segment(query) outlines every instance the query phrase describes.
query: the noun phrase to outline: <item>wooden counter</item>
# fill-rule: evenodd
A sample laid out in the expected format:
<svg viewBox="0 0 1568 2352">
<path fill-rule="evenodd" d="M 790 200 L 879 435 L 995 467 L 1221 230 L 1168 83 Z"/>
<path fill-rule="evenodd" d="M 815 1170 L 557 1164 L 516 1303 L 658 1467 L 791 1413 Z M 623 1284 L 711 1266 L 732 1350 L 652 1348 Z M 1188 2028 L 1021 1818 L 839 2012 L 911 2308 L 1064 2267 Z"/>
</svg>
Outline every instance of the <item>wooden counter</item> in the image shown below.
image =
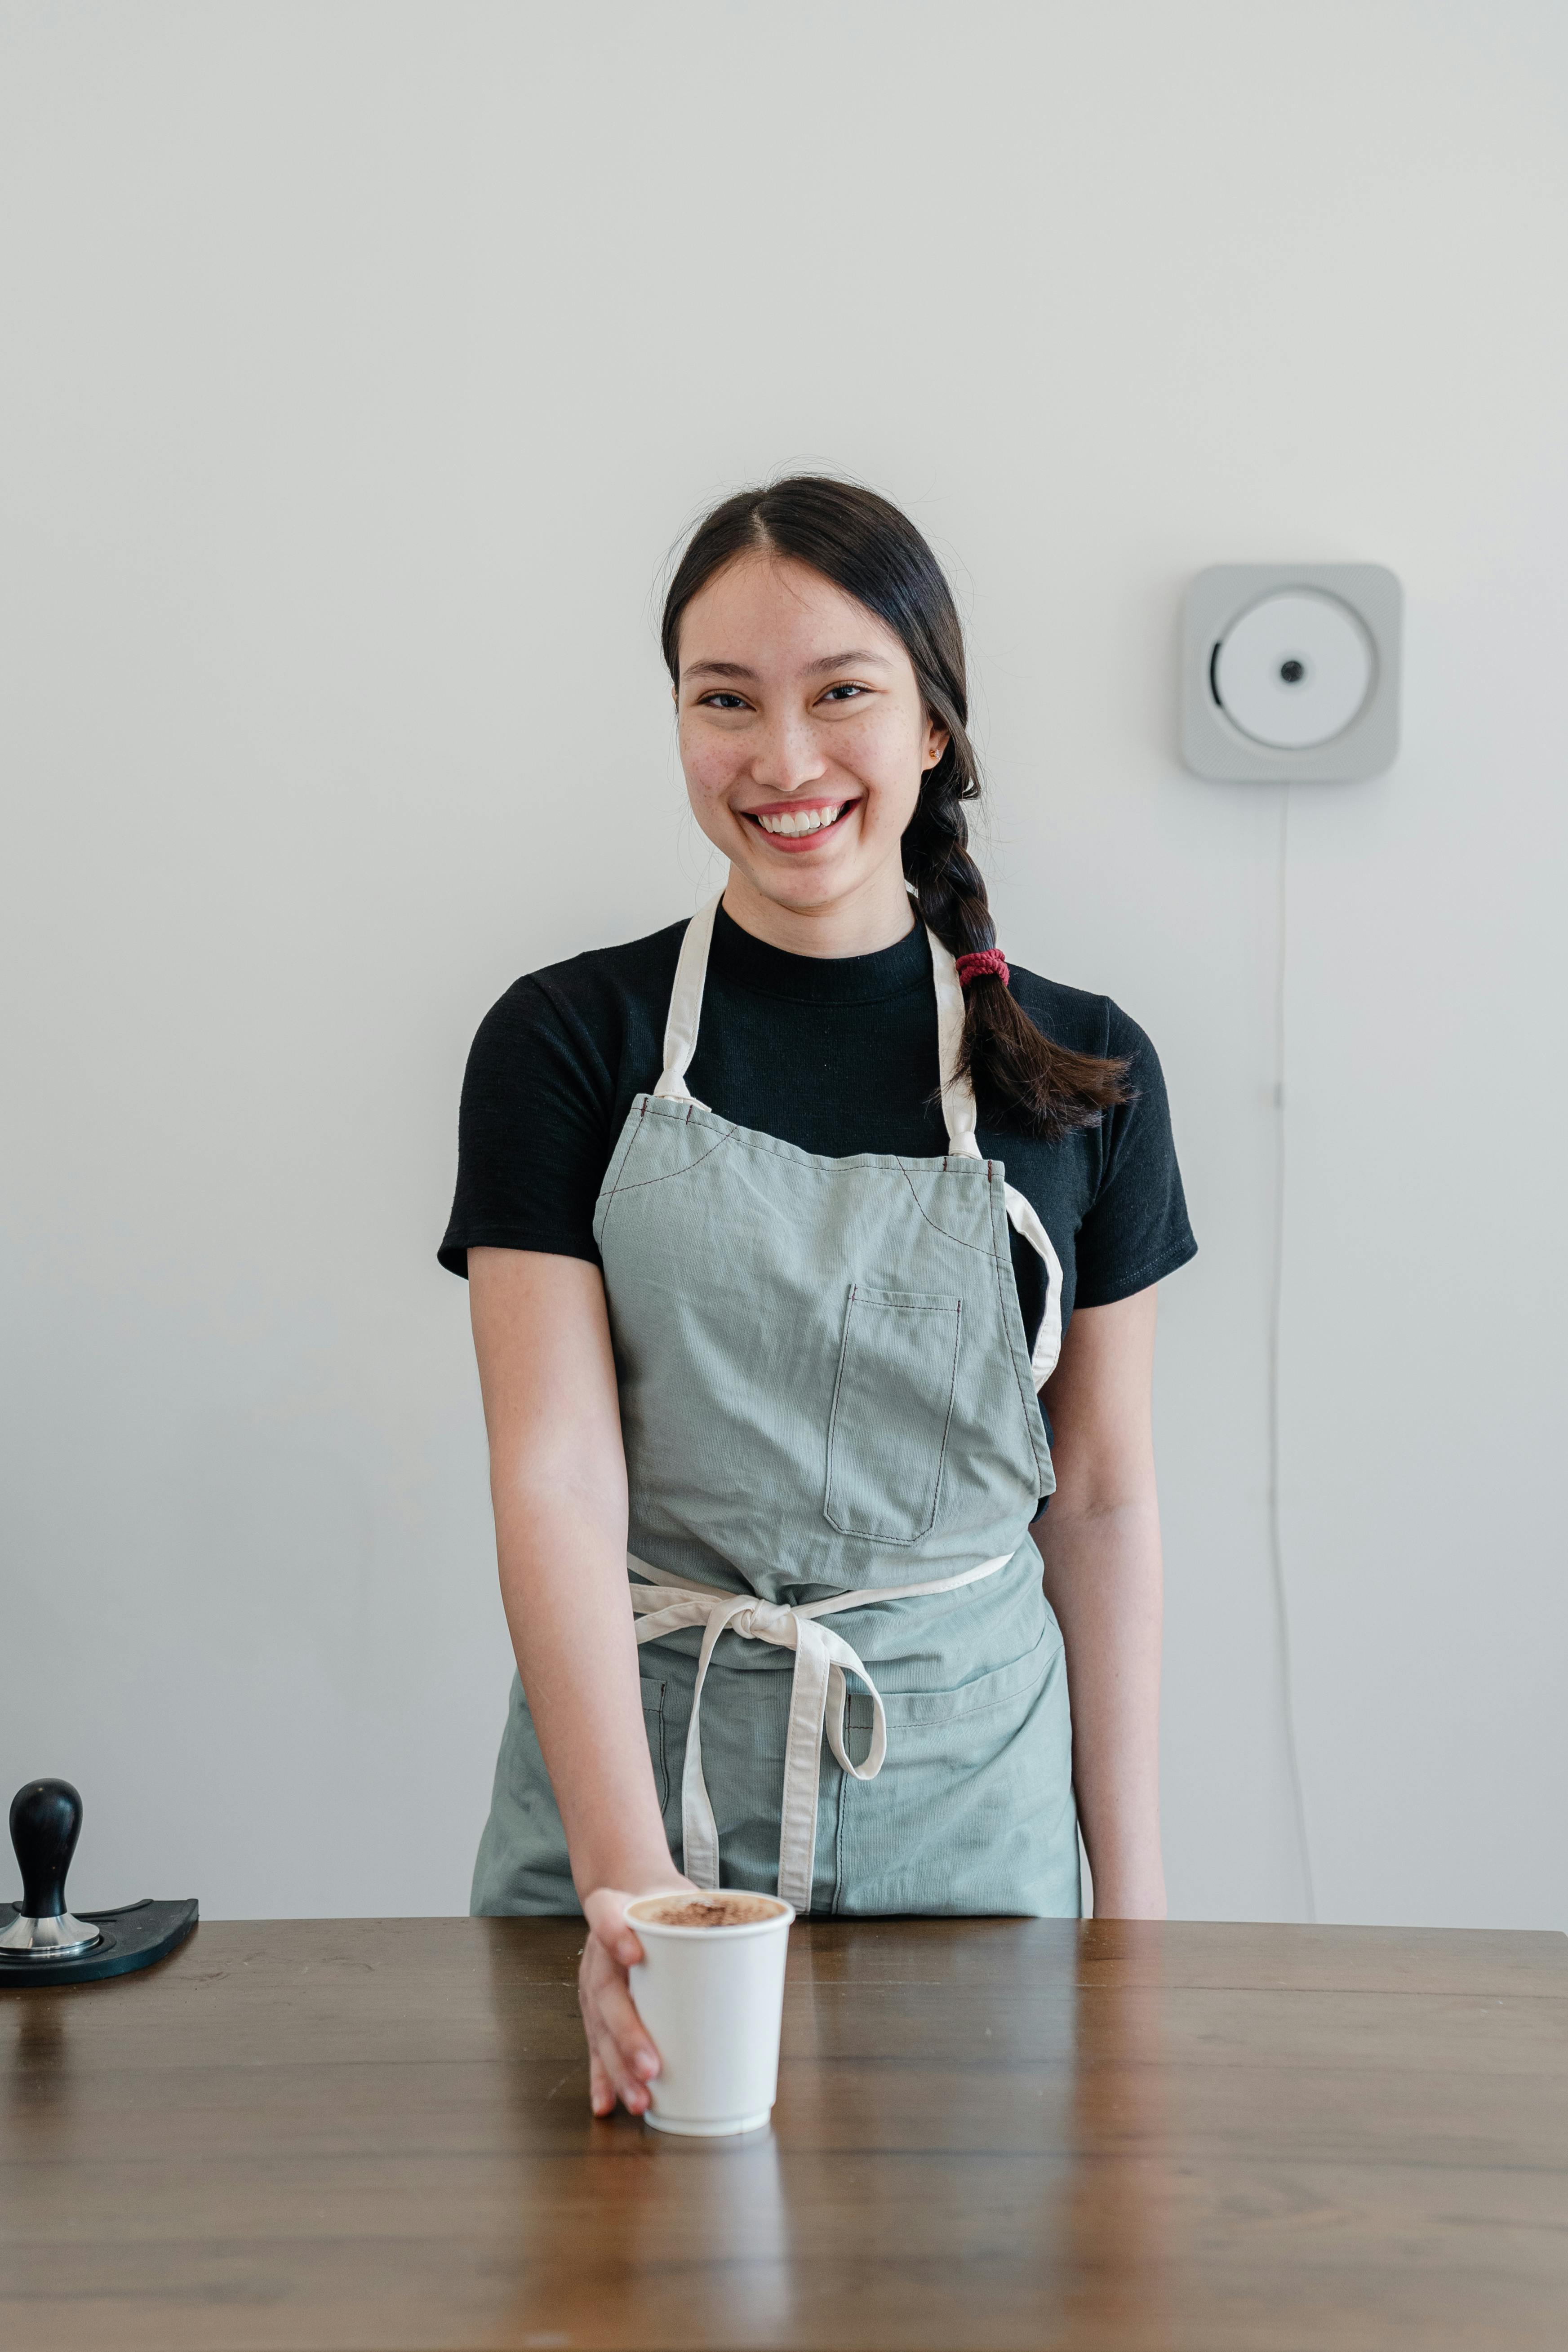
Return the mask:
<svg viewBox="0 0 1568 2352">
<path fill-rule="evenodd" d="M 589 2115 L 574 1987 L 578 1923 L 415 1920 L 210 1925 L 149 1974 L 72 1990 L 0 1990 L 0 2334 L 55 2352 L 242 2352 L 490 2347 L 1128 2347 L 1128 2352 L 1438 2352 L 1568 2347 L 1568 1941 L 1557 1935 L 997 1921 L 829 1923 L 794 1931 L 775 2128 L 745 2142 L 683 2142 Z"/>
</svg>

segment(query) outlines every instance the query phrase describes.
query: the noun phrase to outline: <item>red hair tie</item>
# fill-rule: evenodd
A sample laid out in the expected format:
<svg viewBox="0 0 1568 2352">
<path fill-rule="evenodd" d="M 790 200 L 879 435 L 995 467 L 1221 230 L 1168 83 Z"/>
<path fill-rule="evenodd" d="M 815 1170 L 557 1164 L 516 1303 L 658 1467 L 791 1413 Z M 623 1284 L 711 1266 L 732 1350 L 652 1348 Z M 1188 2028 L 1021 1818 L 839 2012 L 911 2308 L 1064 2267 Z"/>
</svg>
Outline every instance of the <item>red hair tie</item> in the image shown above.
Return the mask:
<svg viewBox="0 0 1568 2352">
<path fill-rule="evenodd" d="M 962 954 L 955 959 L 955 968 L 961 986 L 966 990 L 974 980 L 993 975 L 999 978 L 1005 987 L 1010 982 L 1010 969 L 1002 950 L 993 948 L 984 950 Z"/>
</svg>

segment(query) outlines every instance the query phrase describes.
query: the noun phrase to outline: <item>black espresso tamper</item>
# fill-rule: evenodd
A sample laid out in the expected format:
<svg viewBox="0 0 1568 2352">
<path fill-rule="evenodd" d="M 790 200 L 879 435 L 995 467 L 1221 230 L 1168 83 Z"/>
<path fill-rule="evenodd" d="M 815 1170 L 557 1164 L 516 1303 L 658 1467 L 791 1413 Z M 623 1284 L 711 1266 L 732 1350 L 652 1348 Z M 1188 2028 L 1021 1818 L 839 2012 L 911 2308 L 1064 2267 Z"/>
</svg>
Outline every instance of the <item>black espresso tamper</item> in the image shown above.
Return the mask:
<svg viewBox="0 0 1568 2352">
<path fill-rule="evenodd" d="M 47 1962 L 87 1951 L 103 1940 L 99 1926 L 77 1919 L 68 1912 L 65 1897 L 66 1878 L 81 1827 L 82 1801 L 74 1785 L 62 1780 L 44 1779 L 28 1783 L 16 1792 L 10 1809 L 10 1832 L 22 1878 L 22 1895 L 14 1919 L 0 1936 L 0 1953 Z"/>
<path fill-rule="evenodd" d="M 83 1806 L 77 1788 L 62 1779 L 41 1779 L 18 1790 L 10 1808 L 10 1831 L 24 1885 L 18 1902 L 0 1902 L 0 1991 L 23 1986 L 43 1988 L 87 1983 L 137 1972 L 165 1958 L 190 1936 L 198 1920 L 195 1898 L 159 1902 L 149 1898 L 113 1909 L 73 1916 L 66 1906 L 66 1877 L 80 1832 Z"/>
</svg>

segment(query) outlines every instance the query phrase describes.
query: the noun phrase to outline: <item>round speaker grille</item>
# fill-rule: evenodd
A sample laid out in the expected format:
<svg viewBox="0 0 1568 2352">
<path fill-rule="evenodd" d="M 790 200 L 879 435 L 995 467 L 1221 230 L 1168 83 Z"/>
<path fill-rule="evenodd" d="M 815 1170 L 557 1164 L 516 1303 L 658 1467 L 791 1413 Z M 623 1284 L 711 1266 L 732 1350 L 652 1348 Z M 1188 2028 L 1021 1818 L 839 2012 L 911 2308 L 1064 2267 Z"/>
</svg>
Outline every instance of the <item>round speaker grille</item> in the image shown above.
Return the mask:
<svg viewBox="0 0 1568 2352">
<path fill-rule="evenodd" d="M 1267 595 L 1233 623 L 1215 650 L 1211 672 L 1216 698 L 1235 726 L 1257 742 L 1277 749 L 1304 749 L 1322 744 L 1345 730 L 1364 705 L 1374 674 L 1374 652 L 1365 630 L 1347 606 L 1328 594 L 1302 589 Z"/>
</svg>

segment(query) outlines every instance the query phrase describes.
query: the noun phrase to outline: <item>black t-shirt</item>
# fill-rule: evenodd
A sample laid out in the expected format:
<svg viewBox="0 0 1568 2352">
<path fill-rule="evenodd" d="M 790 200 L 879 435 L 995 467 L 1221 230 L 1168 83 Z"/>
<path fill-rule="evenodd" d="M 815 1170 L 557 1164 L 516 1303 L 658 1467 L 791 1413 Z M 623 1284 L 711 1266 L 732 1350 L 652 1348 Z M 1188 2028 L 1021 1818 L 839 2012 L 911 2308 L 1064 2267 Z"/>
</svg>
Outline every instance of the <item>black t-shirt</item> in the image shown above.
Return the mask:
<svg viewBox="0 0 1568 2352">
<path fill-rule="evenodd" d="M 439 1260 L 464 1275 L 468 1246 L 497 1245 L 599 1260 L 591 1228 L 604 1174 L 634 1098 L 658 1083 L 664 1028 L 684 922 L 639 940 L 583 954 L 517 981 L 484 1017 L 469 1055 L 460 1102 L 458 1188 Z M 938 1089 L 937 1012 L 924 928 L 878 953 L 835 961 L 790 955 L 743 932 L 720 908 L 715 922 L 696 1053 L 686 1076 L 691 1094 L 722 1117 L 823 1157 L 865 1152 L 939 1159 L 948 1149 Z M 977 1143 L 1035 1206 L 1063 1265 L 1063 1330 L 1074 1307 L 1110 1304 L 1155 1282 L 1194 1255 L 1159 1063 L 1144 1033 L 1111 1003 L 1012 967 L 1011 992 L 1057 1043 L 1090 1055 L 1127 1058 L 1132 1097 L 1089 1128 L 1051 1143 L 978 1123 Z M 1013 1234 L 1013 1255 L 1030 1346 L 1045 1307 L 1044 1269 L 1034 1250 Z"/>
</svg>

